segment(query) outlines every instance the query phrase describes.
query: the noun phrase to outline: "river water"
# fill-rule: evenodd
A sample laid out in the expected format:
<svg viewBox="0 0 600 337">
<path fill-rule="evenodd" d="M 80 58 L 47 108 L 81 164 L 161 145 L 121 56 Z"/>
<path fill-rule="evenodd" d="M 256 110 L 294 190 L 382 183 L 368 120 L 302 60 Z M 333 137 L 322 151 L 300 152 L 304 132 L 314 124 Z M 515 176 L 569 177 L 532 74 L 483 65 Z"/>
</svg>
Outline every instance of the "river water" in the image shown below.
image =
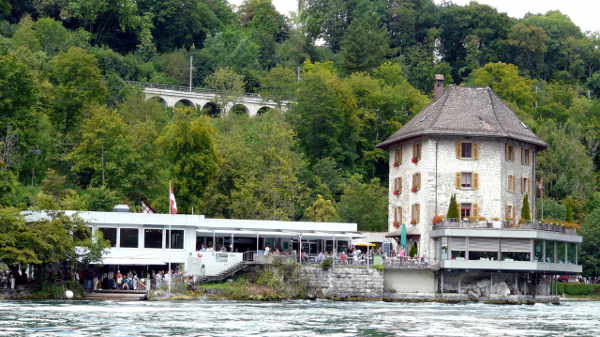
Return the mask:
<svg viewBox="0 0 600 337">
<path fill-rule="evenodd" d="M 532 306 L 499 306 L 479 304 L 426 304 L 370 302 L 294 301 L 275 303 L 195 300 L 193 301 L 153 302 L 33 301 L 0 301 L 0 336 L 273 336 L 462 336 L 600 336 L 600 302 L 567 302 L 558 306 L 537 304 Z"/>
</svg>

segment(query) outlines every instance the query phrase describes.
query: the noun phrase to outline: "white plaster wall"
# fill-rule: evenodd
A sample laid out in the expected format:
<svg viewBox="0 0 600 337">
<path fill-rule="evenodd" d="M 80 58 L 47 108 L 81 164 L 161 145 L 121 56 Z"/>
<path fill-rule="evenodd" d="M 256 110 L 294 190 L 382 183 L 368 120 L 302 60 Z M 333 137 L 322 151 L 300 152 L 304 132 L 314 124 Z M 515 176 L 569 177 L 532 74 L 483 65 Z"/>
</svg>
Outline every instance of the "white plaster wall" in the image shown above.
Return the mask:
<svg viewBox="0 0 600 337">
<path fill-rule="evenodd" d="M 507 141 L 499 144 L 501 152 L 502 197 L 501 213 L 499 217 L 501 219 L 505 218 L 504 210 L 506 205 L 513 205 L 515 212 L 515 221 L 519 222 L 524 195 L 521 191 L 520 178 L 525 177 L 531 181 L 531 193 L 528 194 L 532 219 L 534 214 L 533 214 L 535 184 L 533 178 L 535 150 L 533 146 L 521 142 L 511 141 Z M 504 143 L 512 144 L 514 151 L 514 161 L 505 161 Z M 530 149 L 530 165 L 521 165 L 521 148 Z M 512 174 L 515 178 L 515 188 L 514 192 L 508 192 L 508 176 Z"/>
<path fill-rule="evenodd" d="M 392 269 L 385 269 L 384 276 L 384 287 L 385 291 L 393 291 L 397 293 L 436 293 L 436 285 L 434 272 L 430 270 Z"/>
<path fill-rule="evenodd" d="M 533 160 L 529 166 L 521 165 L 520 150 L 521 144 L 515 144 L 515 162 L 504 161 L 504 139 L 495 139 L 452 137 L 440 137 L 436 138 L 423 138 L 403 143 L 403 160 L 399 167 L 393 167 L 395 148 L 389 148 L 389 198 L 388 225 L 389 231 L 395 231 L 393 224 L 393 207 L 403 207 L 403 220 L 410 232 L 415 231 L 421 235 L 419 255 L 435 259 L 435 250 L 430 235 L 432 228 L 432 220 L 435 215 L 446 216 L 451 195 L 456 194 L 458 203 L 465 202 L 476 203 L 479 208 L 479 215 L 489 219 L 497 217 L 503 220 L 505 204 L 512 203 L 515 207 L 516 212 L 519 216 L 523 196 L 520 192 L 520 177 L 527 177 L 532 180 Z M 457 172 L 473 172 L 478 174 L 479 187 L 475 190 L 456 189 L 455 181 Z M 478 159 L 456 159 L 456 143 L 460 141 L 470 141 L 478 144 Z M 421 142 L 422 146 L 421 160 L 416 164 L 412 163 L 412 146 L 415 141 Z M 410 225 L 411 215 L 411 206 L 416 203 L 420 203 L 420 222 L 415 226 Z M 421 172 L 421 189 L 416 193 L 411 192 L 412 184 L 412 175 Z M 403 192 L 398 196 L 393 195 L 395 177 L 401 177 L 403 181 Z M 515 193 L 507 192 L 507 177 L 510 174 L 515 176 Z M 437 145 L 437 196 L 436 193 L 436 143 Z M 533 156 L 533 147 L 529 147 Z"/>
</svg>

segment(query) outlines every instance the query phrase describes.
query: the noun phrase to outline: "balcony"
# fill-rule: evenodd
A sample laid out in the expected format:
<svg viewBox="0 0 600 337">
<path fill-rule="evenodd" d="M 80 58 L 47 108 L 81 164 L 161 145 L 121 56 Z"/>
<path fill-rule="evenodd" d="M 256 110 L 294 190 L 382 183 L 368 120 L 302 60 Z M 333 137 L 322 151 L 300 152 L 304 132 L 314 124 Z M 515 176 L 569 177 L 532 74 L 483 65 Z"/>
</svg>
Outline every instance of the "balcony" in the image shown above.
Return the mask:
<svg viewBox="0 0 600 337">
<path fill-rule="evenodd" d="M 568 228 L 564 226 L 540 222 L 537 221 L 520 224 L 512 222 L 497 220 L 499 221 L 473 221 L 453 219 L 445 219 L 441 223 L 432 225 L 434 230 L 449 229 L 476 229 L 521 230 L 528 230 L 552 232 L 569 235 L 577 235 L 577 232 L 575 228 Z"/>
</svg>

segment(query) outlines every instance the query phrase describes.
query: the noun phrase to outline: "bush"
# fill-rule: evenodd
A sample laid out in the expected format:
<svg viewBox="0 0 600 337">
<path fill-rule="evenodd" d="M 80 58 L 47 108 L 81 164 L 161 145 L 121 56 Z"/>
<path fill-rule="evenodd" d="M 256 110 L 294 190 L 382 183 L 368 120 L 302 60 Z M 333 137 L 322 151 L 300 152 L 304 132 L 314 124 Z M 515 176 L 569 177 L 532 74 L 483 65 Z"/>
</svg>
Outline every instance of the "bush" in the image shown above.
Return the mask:
<svg viewBox="0 0 600 337">
<path fill-rule="evenodd" d="M 84 290 L 81 284 L 75 281 L 65 281 L 67 282 L 55 283 L 50 283 L 46 282 L 42 283 L 35 287 L 32 293 L 32 298 L 39 299 L 63 299 L 65 290 L 71 290 L 74 294 L 74 298 L 80 298 L 84 296 Z"/>
<path fill-rule="evenodd" d="M 557 283 L 557 289 L 559 294 L 563 294 L 571 296 L 589 296 L 593 295 L 600 296 L 600 284 L 593 284 L 571 283 Z"/>
<path fill-rule="evenodd" d="M 326 258 L 321 264 L 321 268 L 326 271 L 330 269 L 333 263 L 333 262 L 332 258 Z"/>
</svg>

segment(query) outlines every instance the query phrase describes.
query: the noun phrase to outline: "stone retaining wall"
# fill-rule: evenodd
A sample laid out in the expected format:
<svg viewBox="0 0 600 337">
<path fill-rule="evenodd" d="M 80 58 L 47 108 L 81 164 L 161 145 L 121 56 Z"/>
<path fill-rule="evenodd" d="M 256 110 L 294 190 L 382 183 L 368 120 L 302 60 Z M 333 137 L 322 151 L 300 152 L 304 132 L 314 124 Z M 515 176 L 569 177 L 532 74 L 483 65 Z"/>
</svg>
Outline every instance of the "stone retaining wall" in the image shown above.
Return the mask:
<svg viewBox="0 0 600 337">
<path fill-rule="evenodd" d="M 328 270 L 324 270 L 319 266 L 302 266 L 300 270 L 300 277 L 306 281 L 309 289 L 317 297 L 321 297 L 339 299 L 382 299 L 384 279 L 383 272 L 377 270 L 358 267 L 344 266 L 336 266 Z"/>
</svg>

